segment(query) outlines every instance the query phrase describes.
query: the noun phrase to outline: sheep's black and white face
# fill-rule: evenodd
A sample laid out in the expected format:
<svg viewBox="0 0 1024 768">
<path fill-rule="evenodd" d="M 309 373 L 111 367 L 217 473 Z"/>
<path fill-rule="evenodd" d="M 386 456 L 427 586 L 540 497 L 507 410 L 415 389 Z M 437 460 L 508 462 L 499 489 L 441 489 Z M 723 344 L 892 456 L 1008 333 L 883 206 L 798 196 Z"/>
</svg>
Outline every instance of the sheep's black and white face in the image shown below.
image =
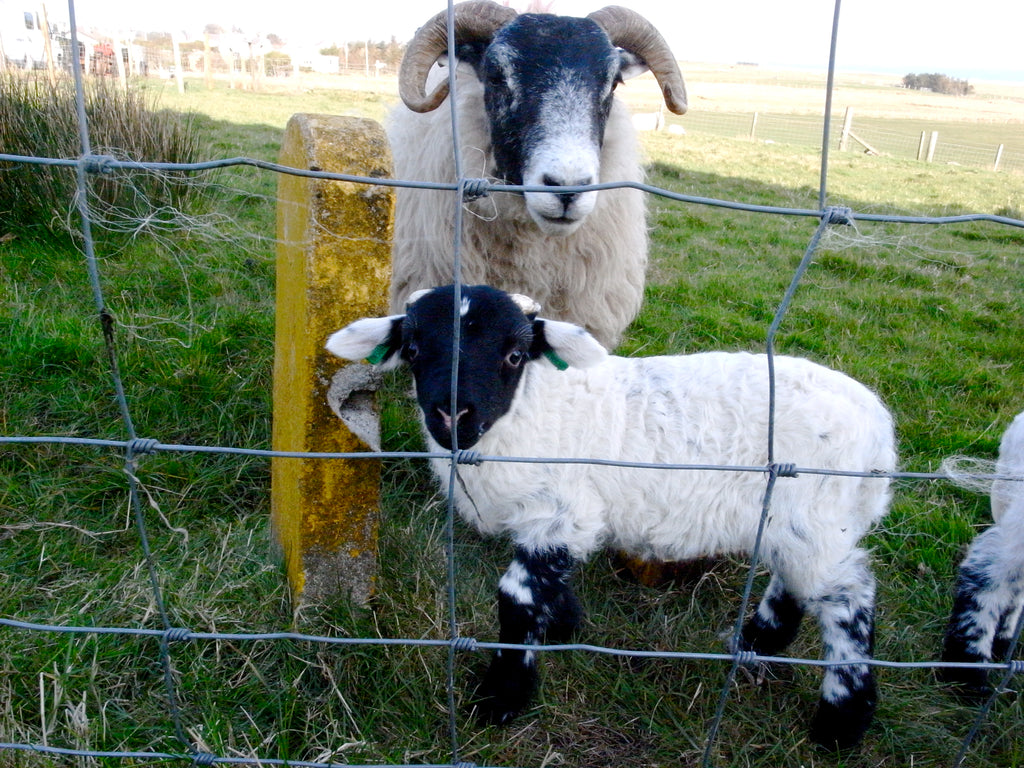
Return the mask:
<svg viewBox="0 0 1024 768">
<path fill-rule="evenodd" d="M 414 293 L 404 315 L 360 319 L 331 335 L 325 346 L 331 353 L 348 360 L 365 360 L 388 368 L 404 362 L 411 367 L 426 428 L 437 443 L 449 451 L 453 446 L 453 429 L 459 449 L 471 448 L 510 409 L 526 365 L 543 355 L 558 367 L 590 368 L 606 360 L 607 352 L 586 330 L 573 324 L 535 317 L 538 306 L 529 298 L 511 295 L 489 286 L 462 286 L 459 307 L 455 306 L 454 285 Z M 460 334 L 457 386 L 454 409 L 452 404 L 453 340 L 457 321 Z"/>
<path fill-rule="evenodd" d="M 448 286 L 427 293 L 409 306 L 402 328 L 400 356 L 411 367 L 415 382 L 417 398 L 429 433 L 444 449 L 451 449 L 453 422 L 459 448 L 470 448 L 510 407 L 525 365 L 537 353 L 532 349 L 534 338 L 533 323 L 506 293 L 484 286 L 463 286 L 457 315 L 460 331 L 460 353 L 458 367 L 458 386 L 454 417 L 451 398 L 454 316 L 454 287 Z"/>
<path fill-rule="evenodd" d="M 600 182 L 600 154 L 614 91 L 626 68 L 645 69 L 633 55 L 615 48 L 604 31 L 591 19 L 525 13 L 500 29 L 486 48 L 464 47 L 459 56 L 474 63 L 484 88 L 497 174 L 507 183 L 535 186 L 579 186 Z M 528 211 L 542 231 L 551 235 L 565 235 L 575 231 L 596 205 L 598 191 L 578 192 L 529 192 L 524 195 Z"/>
</svg>

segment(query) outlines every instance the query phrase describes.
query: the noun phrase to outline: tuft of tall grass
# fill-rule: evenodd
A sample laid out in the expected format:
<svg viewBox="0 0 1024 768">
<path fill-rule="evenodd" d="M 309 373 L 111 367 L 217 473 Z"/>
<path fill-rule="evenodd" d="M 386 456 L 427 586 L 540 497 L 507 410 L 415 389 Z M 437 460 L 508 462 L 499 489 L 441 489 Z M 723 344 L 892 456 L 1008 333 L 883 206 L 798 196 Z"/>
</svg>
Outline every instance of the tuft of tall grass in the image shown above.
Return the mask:
<svg viewBox="0 0 1024 768">
<path fill-rule="evenodd" d="M 200 144 L 190 114 L 159 109 L 155 93 L 134 87 L 123 89 L 111 78 L 86 78 L 84 98 L 92 154 L 112 156 L 120 160 L 175 163 L 189 163 L 199 159 Z M 52 85 L 45 76 L 14 72 L 0 73 L 0 153 L 56 159 L 78 158 L 83 154 L 73 82 L 65 76 Z M 75 230 L 76 172 L 75 168 L 0 162 L 0 218 L 8 232 L 46 231 L 57 234 Z M 113 211 L 118 219 L 152 218 L 154 211 L 185 211 L 197 195 L 186 172 L 129 171 L 95 174 L 89 187 L 89 205 L 98 212 L 96 221 L 104 221 Z"/>
</svg>

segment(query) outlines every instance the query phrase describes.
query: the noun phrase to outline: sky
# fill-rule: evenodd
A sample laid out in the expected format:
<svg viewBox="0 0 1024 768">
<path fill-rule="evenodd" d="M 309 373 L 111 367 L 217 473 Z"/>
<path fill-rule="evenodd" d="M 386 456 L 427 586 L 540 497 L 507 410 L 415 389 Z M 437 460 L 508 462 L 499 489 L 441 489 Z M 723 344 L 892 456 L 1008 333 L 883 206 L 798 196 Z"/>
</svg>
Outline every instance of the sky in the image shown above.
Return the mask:
<svg viewBox="0 0 1024 768">
<path fill-rule="evenodd" d="M 963 79 L 1001 79 L 1024 82 L 1024 47 L 1020 38 L 1024 23 L 1024 3 L 1019 0 L 931 0 L 928 4 L 906 0 L 846 0 L 840 5 L 836 63 L 839 70 L 908 73 L 938 72 Z M 97 24 L 135 29 L 200 29 L 208 23 L 239 27 L 248 33 L 274 33 L 287 40 L 334 41 L 409 39 L 419 25 L 446 6 L 445 0 L 293 0 L 271 3 L 248 0 L 174 0 L 160 3 L 135 0 L 75 0 L 76 17 L 81 27 Z M 656 24 L 680 60 L 730 64 L 739 62 L 818 69 L 827 69 L 835 0 L 721 0 L 717 2 L 680 2 L 676 0 L 608 0 L 634 9 Z M 605 4 L 602 0 L 540 0 L 552 13 L 583 15 Z M 51 0 L 46 5 L 51 16 L 68 13 L 66 4 Z M 522 11 L 530 0 L 508 0 L 511 6 Z"/>
</svg>

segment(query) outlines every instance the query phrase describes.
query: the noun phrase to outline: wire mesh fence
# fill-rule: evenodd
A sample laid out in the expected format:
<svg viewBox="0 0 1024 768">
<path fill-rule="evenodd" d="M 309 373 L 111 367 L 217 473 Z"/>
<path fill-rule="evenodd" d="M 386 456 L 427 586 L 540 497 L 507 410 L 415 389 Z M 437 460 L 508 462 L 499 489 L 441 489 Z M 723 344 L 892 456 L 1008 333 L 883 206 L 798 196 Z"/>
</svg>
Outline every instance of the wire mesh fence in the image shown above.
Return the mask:
<svg viewBox="0 0 1024 768">
<path fill-rule="evenodd" d="M 823 119 L 819 116 L 761 113 L 706 112 L 688 116 L 685 129 L 689 132 L 702 132 L 714 135 L 749 139 L 767 143 L 785 144 L 816 149 L 820 147 Z M 944 165 L 962 165 L 968 167 L 1017 173 L 1024 171 L 1024 153 L 998 144 L 972 144 L 962 140 L 947 140 L 940 131 L 928 162 Z M 932 131 L 903 131 L 873 126 L 863 127 L 857 122 L 855 138 L 846 142 L 845 151 L 876 154 L 904 160 L 925 162 Z M 834 129 L 829 139 L 834 148 L 839 149 L 841 137 L 838 127 L 841 123 L 841 114 L 833 118 Z"/>
<path fill-rule="evenodd" d="M 260 744 L 248 755 L 214 753 L 198 736 L 180 702 L 182 688 L 190 686 L 182 670 L 186 646 L 294 642 L 296 655 L 309 648 L 383 646 L 437 649 L 446 653 L 445 669 L 451 761 L 438 764 L 413 761 L 398 764 L 469 766 L 466 747 L 455 725 L 454 669 L 460 653 L 503 648 L 539 650 L 545 653 L 581 653 L 642 659 L 718 662 L 729 669 L 720 691 L 719 705 L 703 746 L 703 764 L 712 765 L 719 730 L 728 716 L 728 702 L 737 673 L 756 662 L 818 667 L 828 663 L 813 658 L 762 657 L 752 654 L 614 648 L 578 643 L 538 646 L 491 643 L 460 635 L 453 575 L 458 566 L 452 536 L 453 505 L 448 498 L 446 541 L 448 637 L 443 639 L 310 635 L 289 631 L 206 631 L 177 625 L 150 536 L 146 514 L 148 492 L 140 479 L 147 457 L 157 454 L 196 456 L 211 454 L 264 458 L 299 454 L 231 446 L 202 446 L 166 443 L 137 435 L 119 364 L 117 343 L 105 319 L 109 300 L 102 287 L 103 262 L 95 255 L 86 198 L 94 176 L 117 169 L 196 171 L 219 167 L 249 166 L 266 173 L 289 174 L 375 185 L 388 184 L 465 191 L 466 178 L 453 185 L 434 185 L 376 178 L 362 178 L 286 167 L 249 158 L 237 158 L 185 164 L 137 163 L 91 153 L 86 115 L 81 111 L 82 153 L 76 160 L 0 155 L 0 162 L 65 167 L 76 172 L 82 222 L 81 240 L 88 264 L 88 278 L 110 365 L 111 381 L 127 440 L 113 440 L 59 436 L 1 436 L 0 445 L 75 445 L 123 456 L 124 482 L 128 491 L 133 530 L 142 549 L 157 628 L 138 626 L 93 626 L 25 621 L 13 616 L 0 618 L 5 631 L 144 639 L 157 645 L 157 652 L 141 675 L 159 678 L 168 714 L 167 730 L 173 738 L 142 736 L 139 743 L 151 748 L 117 751 L 2 740 L 0 755 L 36 755 L 55 759 L 108 760 L 131 764 L 184 759 L 198 765 L 243 764 L 321 766 L 337 764 L 335 752 L 328 752 L 322 760 L 295 760 L 267 756 L 270 745 Z M 783 321 L 807 267 L 818 254 L 821 237 L 831 228 L 847 226 L 856 221 L 920 225 L 943 225 L 979 221 L 1013 229 L 1024 228 L 1024 221 L 989 214 L 931 217 L 868 214 L 824 205 L 828 152 L 824 152 L 820 209 L 750 205 L 683 194 L 645 184 L 633 185 L 650 195 L 695 206 L 707 206 L 767 215 L 801 217 L 819 222 L 785 293 L 777 305 L 768 333 L 768 355 L 773 355 L 772 336 Z M 303 454 L 327 460 L 412 461 L 430 458 L 450 459 L 455 467 L 463 461 L 540 462 L 534 457 L 486 456 L 412 451 L 372 454 Z M 962 765 L 998 694 L 1008 686 L 1011 676 L 1022 671 L 1021 662 L 1012 660 L 1019 628 L 1005 660 L 981 666 L 1003 673 L 998 686 L 979 713 L 951 764 Z M 565 457 L 556 461 L 639 467 L 668 471 L 717 469 L 767 474 L 766 495 L 778 474 L 778 466 L 719 467 L 602 462 Z M 807 118 L 777 129 L 805 136 L 829 136 L 829 122 Z M 874 667 L 900 670 L 937 667 L 936 662 L 865 660 Z M 759 555 L 755 548 L 739 612 L 741 618 L 747 610 Z M 920 482 L 946 479 L 946 474 L 898 472 L 892 478 Z M 777 128 L 763 116 L 754 127 L 738 117 L 733 128 L 769 132 Z M 505 185 L 500 189 L 484 184 L 492 195 L 526 190 Z M 786 467 L 785 474 L 814 473 L 813 467 Z M 154 742 L 177 744 L 177 750 L 152 749 Z M 612 183 L 589 188 L 606 189 L 624 185 Z M 771 510 L 767 502 L 761 514 L 764 521 Z"/>
</svg>

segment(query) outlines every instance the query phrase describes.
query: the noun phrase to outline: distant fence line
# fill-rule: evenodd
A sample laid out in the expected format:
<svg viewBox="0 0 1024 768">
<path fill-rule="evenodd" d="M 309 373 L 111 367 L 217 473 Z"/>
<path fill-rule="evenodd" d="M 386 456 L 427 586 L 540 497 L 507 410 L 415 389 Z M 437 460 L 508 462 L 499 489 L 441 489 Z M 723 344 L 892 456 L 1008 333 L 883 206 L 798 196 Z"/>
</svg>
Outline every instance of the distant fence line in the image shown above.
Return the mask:
<svg viewBox="0 0 1024 768">
<path fill-rule="evenodd" d="M 853 123 L 852 132 L 844 130 L 844 119 L 832 120 L 830 143 L 833 149 L 948 165 L 959 165 L 1003 172 L 1024 173 L 1024 150 L 1008 149 L 1000 144 L 971 145 L 944 140 L 941 131 L 916 132 L 889 130 Z M 742 113 L 705 111 L 688 113 L 682 122 L 686 132 L 707 133 L 723 137 L 748 138 L 767 143 L 776 143 L 820 149 L 823 127 L 823 115 L 774 114 L 758 112 Z"/>
<path fill-rule="evenodd" d="M 394 77 L 402 48 L 396 43 L 358 43 L 350 50 L 347 44 L 342 54 L 306 56 L 275 50 L 228 51 L 208 46 L 204 49 L 175 50 L 168 48 L 119 44 L 123 62 L 123 70 L 113 52 L 82 50 L 81 59 L 84 72 L 112 75 L 125 72 L 138 76 L 176 77 L 180 74 L 205 79 L 210 88 L 212 78 L 229 76 L 259 91 L 265 82 L 282 82 L 302 74 L 341 76 L 336 87 L 345 87 L 344 76 Z M 965 144 L 943 140 L 941 131 L 902 132 L 861 125 L 852 134 L 846 122 L 833 116 L 829 142 L 834 149 L 947 165 L 960 165 L 989 170 L 1024 173 L 1024 149 L 1007 149 L 1003 144 Z M 821 149 L 823 115 L 809 115 L 699 111 L 689 112 L 681 122 L 684 131 Z M 638 117 L 640 129 L 665 129 L 664 114 L 652 115 L 653 121 Z M 59 41 L 64 54 L 54 64 L 59 69 L 68 69 L 70 41 Z M 184 90 L 183 82 L 178 78 L 179 89 Z"/>
</svg>

